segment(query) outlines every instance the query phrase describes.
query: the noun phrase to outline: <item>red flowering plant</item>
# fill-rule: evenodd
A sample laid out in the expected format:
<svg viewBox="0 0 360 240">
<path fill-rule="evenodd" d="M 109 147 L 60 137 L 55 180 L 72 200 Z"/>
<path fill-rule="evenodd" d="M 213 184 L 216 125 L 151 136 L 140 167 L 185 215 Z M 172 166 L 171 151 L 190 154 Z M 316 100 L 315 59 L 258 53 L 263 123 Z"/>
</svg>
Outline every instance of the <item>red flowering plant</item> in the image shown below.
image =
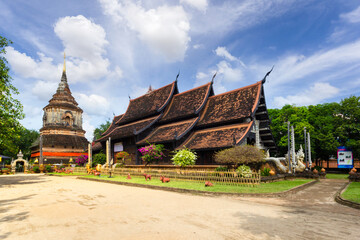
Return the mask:
<svg viewBox="0 0 360 240">
<path fill-rule="evenodd" d="M 121 166 L 125 165 L 125 160 L 129 155 L 126 151 L 123 151 L 119 152 L 115 154 L 115 158 L 117 159 L 117 164 L 118 162 Z"/>
<path fill-rule="evenodd" d="M 162 151 L 164 150 L 164 146 L 161 144 L 150 144 L 147 146 L 143 147 L 137 150 L 142 154 L 142 160 L 145 162 L 145 166 L 154 162 L 158 162 L 160 160 L 165 156 Z"/>
<path fill-rule="evenodd" d="M 82 166 L 86 163 L 88 162 L 88 156 L 86 155 L 80 155 L 80 156 L 76 158 L 75 162 L 78 166 Z"/>
</svg>

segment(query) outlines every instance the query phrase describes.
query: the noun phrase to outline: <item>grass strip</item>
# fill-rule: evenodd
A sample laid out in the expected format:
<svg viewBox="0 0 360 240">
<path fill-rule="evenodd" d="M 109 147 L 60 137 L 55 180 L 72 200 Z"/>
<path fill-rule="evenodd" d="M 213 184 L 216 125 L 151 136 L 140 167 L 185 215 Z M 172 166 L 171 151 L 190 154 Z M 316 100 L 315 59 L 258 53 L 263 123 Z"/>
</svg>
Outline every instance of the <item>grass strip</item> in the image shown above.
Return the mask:
<svg viewBox="0 0 360 240">
<path fill-rule="evenodd" d="M 350 174 L 336 174 L 332 173 L 331 175 L 331 173 L 327 173 L 326 176 L 327 179 L 347 179 L 349 175 Z"/>
<path fill-rule="evenodd" d="M 115 176 L 111 178 L 107 178 L 109 177 L 104 175 L 100 177 L 92 175 L 86 176 L 86 178 L 104 179 L 105 180 L 124 182 L 134 183 L 148 185 L 160 186 L 177 188 L 182 189 L 186 189 L 202 191 L 215 192 L 241 193 L 276 193 L 285 191 L 293 188 L 300 185 L 313 181 L 312 179 L 303 179 L 287 180 L 275 182 L 267 183 L 262 183 L 254 187 L 248 186 L 239 186 L 214 184 L 214 186 L 210 187 L 205 187 L 205 183 L 200 183 L 189 181 L 184 181 L 172 180 L 168 183 L 162 183 L 158 178 L 156 179 L 153 178 L 151 181 L 147 181 L 142 177 L 132 176 L 132 179 L 126 179 L 126 176 Z"/>
<path fill-rule="evenodd" d="M 345 199 L 353 202 L 360 203 L 360 182 L 352 182 L 348 187 L 344 193 L 340 196 Z"/>
</svg>

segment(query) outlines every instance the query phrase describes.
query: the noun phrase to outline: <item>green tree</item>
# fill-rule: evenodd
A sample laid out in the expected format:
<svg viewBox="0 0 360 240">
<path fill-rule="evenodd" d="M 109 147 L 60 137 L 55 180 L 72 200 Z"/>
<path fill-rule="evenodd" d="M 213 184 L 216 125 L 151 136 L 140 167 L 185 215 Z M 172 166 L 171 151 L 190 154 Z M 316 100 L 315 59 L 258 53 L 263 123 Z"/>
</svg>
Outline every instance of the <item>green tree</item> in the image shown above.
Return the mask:
<svg viewBox="0 0 360 240">
<path fill-rule="evenodd" d="M 18 94 L 18 91 L 11 83 L 12 78 L 9 74 L 10 69 L 7 65 L 7 61 L 4 56 L 6 53 L 6 47 L 12 42 L 1 36 L 0 37 L 0 120 L 0 151 L 14 157 L 20 148 L 13 143 L 20 139 L 20 134 L 22 126 L 18 121 L 24 118 L 23 109 L 22 104 L 12 96 Z"/>
<path fill-rule="evenodd" d="M 109 119 L 105 122 L 107 123 L 101 124 L 97 129 L 96 127 L 93 133 L 94 137 L 95 140 L 101 138 L 102 133 L 103 133 L 109 128 L 111 124 L 110 119 Z"/>
<path fill-rule="evenodd" d="M 94 155 L 92 165 L 93 167 L 97 165 L 97 164 L 101 164 L 102 165 L 106 163 L 106 156 L 101 150 L 100 153 Z"/>
<path fill-rule="evenodd" d="M 342 100 L 336 110 L 335 114 L 337 124 L 337 128 L 335 132 L 335 136 L 341 145 L 351 148 L 353 152 L 354 157 L 360 158 L 360 97 L 352 96 Z"/>
</svg>

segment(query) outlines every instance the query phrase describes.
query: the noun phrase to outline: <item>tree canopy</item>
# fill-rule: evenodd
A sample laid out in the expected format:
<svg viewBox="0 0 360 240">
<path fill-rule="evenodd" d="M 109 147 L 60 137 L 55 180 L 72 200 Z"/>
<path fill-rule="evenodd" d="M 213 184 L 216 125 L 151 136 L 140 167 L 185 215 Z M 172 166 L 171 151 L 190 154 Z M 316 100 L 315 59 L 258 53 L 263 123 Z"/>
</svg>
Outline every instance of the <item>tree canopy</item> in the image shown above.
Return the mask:
<svg viewBox="0 0 360 240">
<path fill-rule="evenodd" d="M 5 55 L 7 46 L 12 43 L 12 42 L 1 36 L 0 37 L 0 120 L 0 152 L 13 156 L 18 152 L 20 148 L 14 142 L 19 141 L 23 128 L 19 122 L 19 120 L 24 119 L 23 108 L 19 100 L 15 99 L 14 96 L 18 94 L 18 91 L 11 83 L 12 78 L 9 74 L 10 69 L 9 69 Z"/>
<path fill-rule="evenodd" d="M 97 129 L 96 127 L 93 133 L 94 137 L 94 140 L 101 138 L 102 133 L 106 131 L 109 127 L 111 124 L 110 119 L 109 119 L 105 122 L 107 123 L 101 124 Z"/>
<path fill-rule="evenodd" d="M 351 97 L 344 99 L 339 103 L 329 103 L 298 107 L 296 106 L 286 105 L 281 109 L 269 109 L 269 115 L 272 120 L 270 125 L 276 142 L 278 147 L 278 155 L 283 156 L 287 151 L 287 120 L 294 126 L 296 146 L 297 150 L 301 143 L 304 147 L 304 126 L 311 135 L 312 155 L 315 158 L 327 159 L 331 156 L 336 156 L 337 146 L 345 146 L 353 149 L 354 158 L 360 158 L 360 97 L 351 96 Z"/>
</svg>

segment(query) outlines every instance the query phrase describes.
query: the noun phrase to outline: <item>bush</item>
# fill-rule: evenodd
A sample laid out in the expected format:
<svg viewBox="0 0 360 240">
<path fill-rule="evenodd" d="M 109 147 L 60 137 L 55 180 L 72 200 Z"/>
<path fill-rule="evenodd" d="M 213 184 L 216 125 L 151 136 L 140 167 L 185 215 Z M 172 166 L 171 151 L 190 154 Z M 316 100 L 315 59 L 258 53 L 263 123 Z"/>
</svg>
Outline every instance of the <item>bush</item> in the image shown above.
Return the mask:
<svg viewBox="0 0 360 240">
<path fill-rule="evenodd" d="M 221 167 L 217 167 L 215 170 L 215 171 L 222 172 L 227 172 L 229 170 L 228 167 L 220 166 Z"/>
<path fill-rule="evenodd" d="M 318 172 L 321 172 L 322 167 L 318 166 L 314 166 L 313 168 L 312 166 L 312 170 L 316 169 Z"/>
<path fill-rule="evenodd" d="M 102 165 L 106 163 L 106 155 L 104 153 L 100 152 L 100 153 L 94 155 L 92 165 L 93 167 L 97 165 L 97 164 L 101 164 Z"/>
<path fill-rule="evenodd" d="M 163 150 L 164 149 L 164 145 L 160 144 L 150 144 L 150 145 L 143 147 L 137 150 L 142 154 L 142 155 L 141 159 L 145 162 L 145 166 L 154 162 L 157 162 L 164 157 Z"/>
<path fill-rule="evenodd" d="M 40 168 L 38 166 L 34 166 L 32 170 L 36 173 L 40 173 Z"/>
<path fill-rule="evenodd" d="M 125 152 L 127 151 L 122 151 L 120 152 L 119 152 L 115 154 L 116 164 L 123 166 L 125 165 L 125 162 L 126 158 L 130 157 L 129 156 L 129 153 Z"/>
<path fill-rule="evenodd" d="M 216 153 L 215 154 L 215 161 L 220 164 L 237 167 L 241 164 L 247 164 L 245 165 L 262 162 L 264 158 L 264 154 L 261 150 L 254 146 L 248 145 L 242 145 L 240 146 L 235 146 L 231 148 L 222 150 Z"/>
<path fill-rule="evenodd" d="M 177 166 L 184 167 L 188 166 L 195 165 L 195 164 L 197 157 L 196 153 L 190 150 L 190 149 L 185 148 L 180 150 L 174 151 L 174 153 L 175 153 L 171 160 L 172 160 L 173 164 Z"/>
<path fill-rule="evenodd" d="M 88 156 L 86 155 L 80 155 L 80 156 L 76 158 L 75 163 L 79 166 L 84 166 L 85 163 L 88 162 Z"/>
<path fill-rule="evenodd" d="M 266 168 L 266 167 L 262 170 L 261 171 L 261 176 L 270 176 L 270 173 L 271 169 L 270 168 Z"/>
<path fill-rule="evenodd" d="M 52 172 L 52 169 L 50 165 L 46 165 L 45 168 L 46 172 Z"/>
<path fill-rule="evenodd" d="M 239 166 L 236 170 L 239 174 L 242 177 L 248 178 L 252 176 L 252 172 L 250 167 L 245 165 L 243 165 Z"/>
</svg>

